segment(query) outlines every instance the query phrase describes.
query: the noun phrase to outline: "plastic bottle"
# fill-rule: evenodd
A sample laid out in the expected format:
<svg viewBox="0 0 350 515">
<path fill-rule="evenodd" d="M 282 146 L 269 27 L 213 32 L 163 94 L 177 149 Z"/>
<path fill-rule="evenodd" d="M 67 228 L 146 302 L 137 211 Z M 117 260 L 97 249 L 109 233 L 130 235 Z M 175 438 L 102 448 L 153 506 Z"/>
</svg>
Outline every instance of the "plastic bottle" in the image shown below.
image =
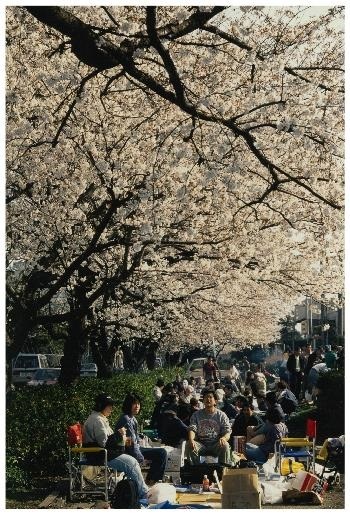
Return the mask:
<svg viewBox="0 0 350 515">
<path fill-rule="evenodd" d="M 210 483 L 208 478 L 207 475 L 204 475 L 202 484 L 203 488 L 203 492 L 208 491 L 209 491 L 209 487 Z"/>
</svg>

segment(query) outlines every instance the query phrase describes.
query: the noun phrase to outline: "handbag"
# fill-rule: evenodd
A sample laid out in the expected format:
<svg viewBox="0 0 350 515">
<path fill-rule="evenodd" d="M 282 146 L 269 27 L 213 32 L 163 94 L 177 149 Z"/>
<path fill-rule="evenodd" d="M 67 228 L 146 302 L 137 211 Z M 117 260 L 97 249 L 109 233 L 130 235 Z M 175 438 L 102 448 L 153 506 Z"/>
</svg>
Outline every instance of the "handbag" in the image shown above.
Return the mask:
<svg viewBox="0 0 350 515">
<path fill-rule="evenodd" d="M 105 447 L 107 450 L 107 457 L 108 461 L 109 461 L 121 455 L 121 454 L 125 453 L 125 446 L 123 440 L 121 440 L 120 434 L 118 434 L 112 433 L 114 434 L 109 435 L 106 442 Z"/>
</svg>

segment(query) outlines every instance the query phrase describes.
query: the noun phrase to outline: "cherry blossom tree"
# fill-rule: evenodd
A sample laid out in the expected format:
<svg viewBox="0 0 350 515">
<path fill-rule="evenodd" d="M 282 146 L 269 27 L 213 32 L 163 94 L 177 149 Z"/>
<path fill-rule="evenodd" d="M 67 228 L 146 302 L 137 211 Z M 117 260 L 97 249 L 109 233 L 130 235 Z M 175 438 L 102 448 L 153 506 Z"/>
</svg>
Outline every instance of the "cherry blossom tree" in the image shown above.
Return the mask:
<svg viewBox="0 0 350 515">
<path fill-rule="evenodd" d="M 268 342 L 278 334 L 278 321 L 301 294 L 321 298 L 322 294 L 342 292 L 343 233 L 344 73 L 343 9 L 335 6 L 318 16 L 307 16 L 307 8 L 228 7 L 12 7 L 7 9 L 7 187 L 8 261 L 24 263 L 19 280 L 8 280 L 8 304 L 14 350 L 20 349 L 25 337 L 39 325 L 64 323 L 69 327 L 63 369 L 67 382 L 75 378 L 91 330 L 109 328 L 122 342 L 136 338 L 155 340 L 171 348 L 209 336 L 225 341 Z M 105 336 L 105 357 L 112 355 Z"/>
</svg>

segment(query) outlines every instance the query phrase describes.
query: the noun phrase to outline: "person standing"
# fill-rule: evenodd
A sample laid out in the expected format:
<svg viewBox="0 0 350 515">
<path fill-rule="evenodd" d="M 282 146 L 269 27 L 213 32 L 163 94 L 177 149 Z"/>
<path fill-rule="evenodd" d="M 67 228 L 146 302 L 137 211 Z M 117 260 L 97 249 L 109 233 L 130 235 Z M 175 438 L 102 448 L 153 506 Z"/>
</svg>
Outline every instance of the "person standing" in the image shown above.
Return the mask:
<svg viewBox="0 0 350 515">
<path fill-rule="evenodd" d="M 289 357 L 287 363 L 287 367 L 289 374 L 289 381 L 290 387 L 292 391 L 295 395 L 298 400 L 299 398 L 304 374 L 305 364 L 305 358 L 301 354 L 301 349 L 297 347 Z"/>
<path fill-rule="evenodd" d="M 114 358 L 114 362 L 113 367 L 114 371 L 124 370 L 124 355 L 122 350 L 120 346 L 118 346 L 116 350 Z"/>
<path fill-rule="evenodd" d="M 216 370 L 215 366 L 213 362 L 213 358 L 210 356 L 207 357 L 207 363 L 206 361 L 203 365 L 203 376 L 205 381 L 206 381 L 210 380 L 215 381 L 216 374 Z"/>
</svg>

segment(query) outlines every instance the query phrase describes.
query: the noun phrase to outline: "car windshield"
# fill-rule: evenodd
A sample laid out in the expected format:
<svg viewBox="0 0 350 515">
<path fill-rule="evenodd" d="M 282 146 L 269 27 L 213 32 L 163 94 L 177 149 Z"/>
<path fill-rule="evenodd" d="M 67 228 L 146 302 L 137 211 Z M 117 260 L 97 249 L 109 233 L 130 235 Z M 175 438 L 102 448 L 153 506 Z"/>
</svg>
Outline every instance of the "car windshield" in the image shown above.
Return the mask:
<svg viewBox="0 0 350 515">
<path fill-rule="evenodd" d="M 60 369 L 55 370 L 51 369 L 38 369 L 34 376 L 35 381 L 36 380 L 53 380 L 58 378 L 60 373 Z"/>
<path fill-rule="evenodd" d="M 89 363 L 87 364 L 82 364 L 81 366 L 81 370 L 85 370 L 84 371 L 88 370 L 92 371 L 96 370 L 97 367 L 95 363 Z"/>
<path fill-rule="evenodd" d="M 19 356 L 16 360 L 14 367 L 15 368 L 26 368 L 24 369 L 31 368 L 37 368 L 39 365 L 38 360 L 38 356 Z"/>
</svg>

